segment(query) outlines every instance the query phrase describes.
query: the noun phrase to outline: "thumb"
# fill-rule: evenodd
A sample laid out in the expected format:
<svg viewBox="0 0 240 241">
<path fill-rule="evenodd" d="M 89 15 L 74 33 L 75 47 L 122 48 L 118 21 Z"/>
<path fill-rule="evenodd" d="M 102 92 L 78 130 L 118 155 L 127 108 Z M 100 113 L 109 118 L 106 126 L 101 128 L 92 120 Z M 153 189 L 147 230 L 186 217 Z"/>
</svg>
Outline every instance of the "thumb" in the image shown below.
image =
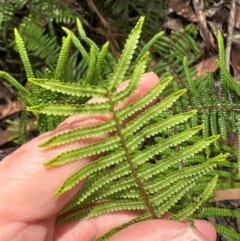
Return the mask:
<svg viewBox="0 0 240 241">
<path fill-rule="evenodd" d="M 92 143 L 107 138 L 108 134 L 73 142 L 57 148 L 49 148 L 39 149 L 38 145 L 49 138 L 59 133 L 79 127 L 95 125 L 105 121 L 112 117 L 105 115 L 88 115 L 84 116 L 74 116 L 67 119 L 55 130 L 44 134 L 27 143 L 3 160 L 0 164 L 0 181 L 1 185 L 0 206 L 0 216 L 4 217 L 11 220 L 30 222 L 47 218 L 56 214 L 80 189 L 84 182 L 83 180 L 71 190 L 57 197 L 53 197 L 53 194 L 69 176 L 89 162 L 94 160 L 96 157 L 85 158 L 75 162 L 70 163 L 66 165 L 54 168 L 45 168 L 43 164 L 63 152 L 78 148 Z M 158 77 L 152 73 L 148 73 L 143 75 L 142 79 L 135 93 L 121 105 L 126 105 L 145 94 L 149 90 L 159 82 Z M 126 85 L 125 81 L 122 85 Z"/>
<path fill-rule="evenodd" d="M 137 223 L 130 226 L 122 230 L 113 236 L 109 241 L 129 240 L 134 241 L 190 241 L 216 241 L 216 232 L 213 225 L 210 222 L 202 220 L 194 220 L 194 224 L 196 228 L 192 227 L 186 223 L 169 220 L 160 219 L 158 220 L 150 220 Z"/>
</svg>

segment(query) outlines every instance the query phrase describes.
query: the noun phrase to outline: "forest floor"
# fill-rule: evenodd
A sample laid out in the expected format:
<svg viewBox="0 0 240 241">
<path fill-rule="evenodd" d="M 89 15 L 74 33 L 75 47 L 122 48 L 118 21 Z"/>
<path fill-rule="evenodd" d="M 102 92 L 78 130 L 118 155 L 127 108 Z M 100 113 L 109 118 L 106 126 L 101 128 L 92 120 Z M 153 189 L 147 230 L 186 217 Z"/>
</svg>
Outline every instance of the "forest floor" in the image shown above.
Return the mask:
<svg viewBox="0 0 240 241">
<path fill-rule="evenodd" d="M 221 29 L 226 43 L 231 47 L 226 49 L 226 58 L 229 63 L 229 68 L 236 81 L 240 81 L 240 5 L 233 6 L 233 1 L 219 1 L 212 7 L 205 11 L 200 10 L 202 9 L 199 3 L 201 1 L 188 1 L 192 4 L 188 4 L 183 0 L 169 0 L 167 13 L 165 23 L 161 26 L 165 29 L 174 30 L 178 30 L 185 27 L 186 23 L 191 23 L 198 27 L 199 31 L 199 35 L 197 42 L 202 54 L 202 59 L 195 65 L 198 71 L 197 75 L 200 76 L 210 71 L 212 72 L 217 71 L 217 66 L 216 62 L 217 54 L 217 44 L 216 39 L 217 33 L 217 29 Z M 16 130 L 18 127 L 20 113 L 24 110 L 25 106 L 22 102 L 19 101 L 17 91 L 7 83 L 0 79 L 0 160 L 11 153 L 22 144 L 16 142 Z M 239 220 L 225 218 L 223 219 L 213 218 L 211 221 L 225 224 L 240 230 L 240 224 Z M 27 126 L 29 133 L 27 141 L 38 135 L 37 129 L 34 126 L 35 117 L 29 117 L 28 121 L 29 125 Z M 227 201 L 221 202 L 215 205 L 240 209 L 240 202 L 236 201 Z M 227 240 L 223 237 L 218 237 L 218 241 Z M 11 72 L 11 66 L 8 67 L 10 74 Z M 232 18 L 229 16 L 235 16 Z"/>
</svg>

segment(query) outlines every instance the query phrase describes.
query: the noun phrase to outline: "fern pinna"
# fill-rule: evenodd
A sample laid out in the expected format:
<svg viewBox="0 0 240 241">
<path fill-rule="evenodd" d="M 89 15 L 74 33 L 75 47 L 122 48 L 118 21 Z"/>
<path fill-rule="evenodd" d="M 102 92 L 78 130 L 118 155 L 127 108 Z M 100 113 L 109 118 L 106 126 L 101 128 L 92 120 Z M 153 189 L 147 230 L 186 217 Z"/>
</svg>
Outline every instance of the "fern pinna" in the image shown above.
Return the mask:
<svg viewBox="0 0 240 241">
<path fill-rule="evenodd" d="M 208 73 L 194 80 L 194 74 L 189 67 L 189 62 L 185 56 L 183 59 L 182 64 L 184 68 L 185 76 L 184 81 L 178 81 L 170 83 L 175 92 L 179 90 L 184 86 L 188 91 L 178 99 L 175 103 L 172 110 L 175 114 L 193 110 L 197 110 L 197 114 L 188 122 L 180 126 L 178 124 L 178 129 L 169 131 L 169 136 L 177 132 L 175 131 L 181 131 L 187 128 L 191 128 L 201 122 L 204 126 L 201 132 L 190 141 L 192 143 L 212 135 L 220 135 L 220 138 L 215 140 L 211 145 L 206 148 L 206 155 L 213 156 L 223 153 L 230 153 L 226 162 L 222 162 L 210 175 L 219 174 L 218 182 L 215 187 L 215 193 L 220 192 L 225 189 L 239 189 L 240 185 L 239 181 L 240 159 L 240 130 L 239 126 L 240 94 L 240 89 L 239 85 L 226 68 L 225 63 L 225 51 L 223 38 L 219 30 L 218 35 L 218 48 L 219 56 L 217 62 L 219 70 L 216 74 Z M 222 208 L 205 207 L 198 210 L 199 217 L 203 218 L 213 216 L 234 217 L 239 219 L 239 210 L 230 210 Z M 216 227 L 218 233 L 226 235 L 233 240 L 240 240 L 240 235 L 231 228 L 224 227 L 218 224 Z M 198 154 L 184 162 L 185 167 L 194 163 L 198 162 L 204 157 L 200 154 Z M 220 200 L 230 200 L 227 195 Z M 166 112 L 163 116 L 170 116 L 171 112 Z M 202 185 L 203 187 L 206 180 L 204 176 L 203 182 L 197 189 Z M 239 199 L 238 194 L 233 199 Z"/>
<path fill-rule="evenodd" d="M 64 96 L 71 96 L 75 98 L 98 97 L 106 100 L 100 103 L 44 104 L 27 107 L 28 111 L 32 111 L 36 115 L 66 116 L 73 115 L 109 114 L 113 117 L 104 123 L 90 127 L 84 127 L 60 134 L 42 143 L 40 147 L 56 146 L 106 133 L 111 133 L 111 137 L 93 144 L 63 153 L 44 164 L 46 167 L 59 166 L 75 161 L 79 161 L 83 158 L 97 154 L 101 154 L 97 160 L 86 165 L 66 180 L 54 195 L 60 195 L 69 190 L 83 179 L 88 178 L 80 192 L 60 211 L 57 223 L 63 223 L 86 219 L 106 213 L 121 210 L 142 210 L 143 214 L 135 219 L 111 231 L 98 240 L 105 240 L 120 229 L 137 221 L 154 218 L 159 218 L 167 211 L 171 210 L 176 213 L 172 218 L 176 220 L 181 220 L 187 217 L 195 217 L 199 208 L 213 196 L 213 191 L 217 183 L 218 176 L 214 173 L 214 167 L 218 164 L 225 161 L 227 155 L 219 155 L 211 158 L 204 150 L 220 136 L 206 137 L 193 143 L 194 137 L 204 126 L 197 125 L 171 135 L 166 134 L 192 119 L 197 112 L 194 110 L 164 117 L 164 113 L 169 113 L 169 108 L 185 93 L 184 89 L 175 92 L 146 110 L 142 110 L 158 97 L 171 81 L 172 77 L 166 74 L 160 79 L 159 83 L 143 96 L 124 108 L 118 109 L 118 105 L 129 97 L 137 89 L 142 75 L 149 61 L 149 53 L 143 50 L 133 68 L 129 67 L 139 39 L 144 18 L 140 19 L 128 38 L 120 58 L 113 66 L 113 71 L 108 76 L 107 80 L 92 84 L 90 81 L 83 80 L 77 83 L 64 82 L 61 78 L 61 63 L 58 64 L 59 68 L 53 79 L 39 79 L 30 77 L 29 81 L 32 85 L 39 86 L 55 93 L 60 93 Z M 193 158 L 197 153 L 201 153 L 201 159 L 190 166 L 184 166 L 184 163 Z M 119 84 L 130 75 L 131 76 L 127 88 L 121 91 L 117 91 Z M 154 143 L 143 148 L 141 146 L 145 138 L 155 138 Z M 143 111 L 124 126 L 123 122 L 139 110 Z M 70 32 L 66 31 L 68 35 L 65 41 L 69 46 L 70 40 L 75 41 Z M 63 47 L 60 57 L 64 63 L 66 59 L 66 52 Z M 89 65 L 89 71 L 85 78 L 92 76 L 95 69 Z M 92 53 L 96 52 L 95 44 L 90 42 Z M 209 183 L 205 187 L 201 186 L 203 178 Z"/>
</svg>

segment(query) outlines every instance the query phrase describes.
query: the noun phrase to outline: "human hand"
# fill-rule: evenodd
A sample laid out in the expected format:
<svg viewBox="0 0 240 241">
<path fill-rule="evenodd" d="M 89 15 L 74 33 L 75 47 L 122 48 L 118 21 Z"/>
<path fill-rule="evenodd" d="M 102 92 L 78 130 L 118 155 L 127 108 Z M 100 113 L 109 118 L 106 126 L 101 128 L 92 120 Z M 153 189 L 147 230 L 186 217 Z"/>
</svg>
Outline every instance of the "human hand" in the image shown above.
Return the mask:
<svg viewBox="0 0 240 241">
<path fill-rule="evenodd" d="M 94 160 L 97 157 L 91 157 L 56 168 L 46 168 L 42 165 L 48 160 L 65 151 L 89 144 L 108 137 L 108 135 L 102 135 L 98 137 L 88 138 L 82 141 L 78 141 L 56 148 L 49 148 L 39 149 L 38 145 L 58 133 L 84 126 L 88 126 L 98 124 L 112 118 L 108 115 L 93 115 L 89 116 L 73 116 L 67 119 L 54 130 L 46 133 L 21 146 L 20 148 L 0 162 L 0 181 L 1 185 L 0 204 L 0 241 L 39 241 L 91 241 L 99 237 L 108 231 L 137 216 L 138 212 L 125 211 L 109 213 L 101 216 L 73 223 L 59 225 L 55 225 L 56 215 L 62 208 L 78 191 L 83 186 L 84 182 L 83 180 L 71 190 L 57 197 L 53 197 L 53 194 L 63 182 L 68 177 L 87 163 Z M 194 222 L 196 228 L 191 227 L 187 222 L 179 222 L 163 219 L 143 221 L 132 225 L 122 230 L 113 236 L 110 241 L 130 240 L 159 241 L 179 240 L 184 241 L 191 240 L 214 241 L 216 238 L 216 233 L 212 224 L 206 221 L 198 220 Z M 152 73 L 148 73 L 143 76 L 140 84 L 136 92 L 123 103 L 119 108 L 130 103 L 135 99 L 143 95 L 155 85 L 158 81 L 158 77 Z M 122 89 L 128 84 L 125 82 L 120 85 Z"/>
</svg>

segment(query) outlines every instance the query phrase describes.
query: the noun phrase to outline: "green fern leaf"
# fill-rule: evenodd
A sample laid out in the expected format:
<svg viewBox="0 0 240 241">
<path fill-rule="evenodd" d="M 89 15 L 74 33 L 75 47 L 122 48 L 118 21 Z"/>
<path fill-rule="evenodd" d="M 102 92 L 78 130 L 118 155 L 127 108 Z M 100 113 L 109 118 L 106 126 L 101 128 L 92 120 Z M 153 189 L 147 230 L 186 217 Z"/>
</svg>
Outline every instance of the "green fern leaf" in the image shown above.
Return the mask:
<svg viewBox="0 0 240 241">
<path fill-rule="evenodd" d="M 100 153 L 99 151 L 101 148 L 103 152 L 104 151 L 112 149 L 115 145 L 118 146 L 119 137 L 118 136 L 114 136 L 112 137 L 107 139 L 107 140 L 97 143 L 78 149 L 66 152 L 60 155 L 46 163 L 44 164 L 47 166 L 61 165 L 71 161 L 75 161 L 81 158 L 86 157 L 87 153 L 89 155 Z M 142 140 L 145 136 L 149 137 L 156 134 L 165 129 L 175 123 L 173 119 L 170 119 L 165 122 L 161 122 L 157 124 L 144 128 L 140 133 L 136 135 L 133 144 L 130 140 L 130 145 L 131 149 L 134 149 Z M 136 129 L 136 123 L 142 124 L 142 120 L 141 122 L 135 121 L 137 122 L 131 122 L 131 123 L 127 125 L 125 130 L 123 130 L 123 136 L 126 132 L 130 137 Z M 144 112 L 144 116 L 145 118 L 150 117 L 145 113 L 147 112 Z M 216 139 L 216 137 L 213 137 L 209 139 Z M 164 108 L 168 107 L 165 103 Z M 203 127 L 201 126 L 196 128 L 198 129 Z M 176 121 L 178 122 L 179 120 L 177 117 Z M 141 120 L 143 115 L 140 115 Z M 168 103 L 169 105 L 172 103 Z M 111 143 L 111 147 L 109 146 Z M 161 104 L 165 102 L 160 103 Z M 135 129 L 132 128 L 135 127 Z"/>
<path fill-rule="evenodd" d="M 93 208 L 91 208 L 85 209 L 79 212 L 73 213 L 75 214 L 69 215 L 65 220 L 64 218 L 58 221 L 60 222 L 57 223 L 66 223 L 76 221 L 80 219 L 86 219 L 115 211 L 124 210 L 122 209 L 129 210 L 143 210 L 145 209 L 145 205 L 143 200 L 132 202 L 132 200 L 128 201 L 119 201 L 97 205 Z"/>
<path fill-rule="evenodd" d="M 52 35 L 48 33 L 47 33 L 46 29 L 42 27 L 44 25 L 41 23 L 37 23 L 34 21 L 32 21 L 32 16 L 27 16 L 29 17 L 24 17 L 21 22 L 19 28 L 19 32 L 23 38 L 24 42 L 25 42 L 26 48 L 30 53 L 31 50 L 31 56 L 34 56 L 33 61 L 35 62 L 34 65 L 39 64 L 43 65 L 44 61 L 48 68 L 52 69 L 56 62 L 60 51 L 60 47 L 57 40 L 57 36 L 55 35 L 54 30 Z M 42 75 L 42 70 L 37 69 L 34 74 L 38 77 L 42 76 L 36 72 L 40 71 Z M 50 24 L 47 26 L 49 27 L 52 25 Z"/>
<path fill-rule="evenodd" d="M 71 40 L 71 36 L 69 35 L 65 38 L 64 36 L 63 39 L 63 43 L 60 54 L 59 55 L 58 61 L 56 69 L 54 78 L 57 79 L 61 80 L 63 75 L 63 71 L 65 70 L 65 67 L 67 59 L 68 53 L 70 46 Z"/>
<path fill-rule="evenodd" d="M 79 128 L 68 132 L 62 133 L 58 135 L 51 138 L 39 145 L 39 147 L 44 147 L 55 146 L 67 143 L 73 141 L 85 138 L 102 134 L 113 131 L 115 128 L 115 124 L 113 120 L 111 120 L 107 122 L 100 125 L 99 125 L 92 127 Z"/>
<path fill-rule="evenodd" d="M 233 239 L 234 240 L 239 240 L 240 238 L 240 234 L 237 232 L 232 228 L 228 228 L 224 226 L 219 224 L 216 224 L 214 225 L 218 233 L 220 233 L 220 234 L 228 236 L 228 237 Z"/>
<path fill-rule="evenodd" d="M 127 41 L 122 52 L 120 59 L 119 59 L 117 64 L 112 75 L 109 76 L 110 81 L 111 80 L 108 85 L 108 89 L 112 90 L 118 86 L 121 81 L 123 81 L 124 76 L 129 65 L 135 49 L 137 45 L 140 35 L 142 26 L 143 25 L 144 17 L 141 17 L 129 36 Z"/>
<path fill-rule="evenodd" d="M 85 166 L 77 172 L 71 176 L 68 180 L 69 183 L 75 183 L 77 179 L 78 182 L 93 173 L 104 168 L 108 167 L 121 161 L 121 159 L 124 155 L 123 151 L 118 153 L 113 153 L 115 154 L 108 158 L 105 157 L 101 158 L 93 163 L 90 163 Z M 163 122 L 159 123 L 159 125 L 154 128 L 155 130 L 159 132 L 163 130 L 167 127 L 169 128 L 180 121 L 185 121 L 181 118 L 189 118 L 192 114 L 191 112 L 189 116 L 185 115 L 185 116 L 181 115 L 176 117 L 174 121 L 173 118 L 169 118 L 169 120 L 165 120 L 166 124 Z M 202 143 L 198 143 L 198 145 L 193 146 L 188 152 L 188 153 L 193 154 L 197 152 L 199 147 L 199 149 L 203 149 L 203 148 L 214 140 L 214 138 L 208 138 L 208 142 L 207 140 L 203 140 Z M 150 173 L 151 171 L 154 175 L 154 170 L 160 170 L 158 171 L 164 170 L 164 169 L 163 165 L 158 167 L 156 166 L 152 168 L 148 168 L 143 174 L 139 172 L 140 177 L 145 178 L 149 177 L 149 174 L 147 177 L 147 172 L 151 169 Z M 186 157 L 187 150 L 185 150 L 183 155 L 179 155 L 180 159 L 173 160 L 176 162 L 179 161 L 182 157 Z M 155 146 L 155 152 L 152 148 L 148 153 L 154 153 L 158 150 L 159 146 Z M 169 166 L 169 164 L 173 164 L 173 163 L 170 159 L 166 162 Z M 53 162 L 49 162 L 44 165 L 53 165 L 54 160 L 52 160 Z M 62 156 L 60 156 L 56 158 L 62 158 Z M 137 155 L 136 159 L 140 158 Z M 145 131 L 144 134 L 142 135 L 145 135 Z M 99 144 L 103 145 L 102 143 Z M 72 185 L 74 184 L 69 184 Z"/>
<path fill-rule="evenodd" d="M 188 217 L 194 213 L 201 205 L 208 201 L 209 197 L 211 196 L 216 185 L 217 184 L 218 176 L 217 176 L 212 179 L 212 180 L 206 187 L 204 190 L 204 191 L 200 196 L 196 198 L 192 204 L 186 208 L 182 210 L 175 215 L 174 215 L 172 219 L 175 220 L 182 220 Z"/>
<path fill-rule="evenodd" d="M 188 189 L 188 188 L 190 189 L 191 188 L 193 184 L 190 184 L 187 188 L 183 188 L 178 192 L 174 195 L 173 195 L 169 201 L 170 202 L 164 202 L 160 207 L 158 210 L 158 215 L 159 217 L 165 213 L 168 210 L 176 203 L 178 202 Z M 137 222 L 138 222 L 152 218 L 150 217 L 152 216 L 148 213 L 145 213 L 145 214 L 138 216 L 140 217 L 135 218 L 132 220 L 110 231 L 101 237 L 96 240 L 97 241 L 102 241 L 106 240 L 111 236 L 122 229 L 127 227 L 128 226 Z"/>
<path fill-rule="evenodd" d="M 226 68 L 225 64 L 221 60 L 217 60 L 217 62 L 219 66 L 219 67 L 224 79 L 225 79 L 229 88 L 236 92 L 237 95 L 240 96 L 240 89 L 239 85 Z"/>
<path fill-rule="evenodd" d="M 88 83 L 92 84 L 96 84 L 98 83 L 100 78 L 95 72 L 94 69 L 95 71 L 96 66 L 96 62 L 97 48 L 93 45 L 92 44 L 90 51 L 89 58 L 90 56 L 91 62 L 90 61 L 89 66 L 86 78 L 85 77 L 85 82 Z M 95 73 L 95 75 L 93 74 Z M 94 75 L 94 78 L 93 76 Z"/>
<path fill-rule="evenodd" d="M 102 114 L 106 114 L 111 113 L 109 108 L 109 104 L 107 103 L 93 103 L 95 104 L 85 103 L 87 104 L 77 105 L 70 104 L 48 105 L 42 105 L 30 107 L 27 107 L 27 110 L 36 113 L 40 113 L 49 115 L 66 116 L 73 115 L 88 114 L 97 113 Z"/>
<path fill-rule="evenodd" d="M 79 18 L 76 18 L 77 27 L 80 37 L 90 46 L 94 46 L 96 49 L 98 53 L 98 47 L 91 39 L 87 37 L 86 33 L 83 28 L 81 21 L 80 22 Z"/>
<path fill-rule="evenodd" d="M 151 215 L 149 213 L 145 213 L 141 215 L 135 218 L 134 218 L 128 222 L 121 225 L 111 230 L 99 238 L 94 241 L 105 241 L 107 240 L 116 233 L 125 228 L 135 223 L 146 220 L 151 218 Z"/>
<path fill-rule="evenodd" d="M 148 51 L 153 44 L 160 38 L 164 35 L 164 32 L 162 31 L 157 34 L 147 43 L 146 44 L 141 51 L 136 60 L 137 63 Z"/>
<path fill-rule="evenodd" d="M 23 39 L 22 38 L 17 30 L 18 29 L 14 29 L 15 40 L 16 42 L 17 48 L 19 53 L 26 72 L 28 78 L 34 78 L 34 74 L 29 60 L 28 56 Z"/>
<path fill-rule="evenodd" d="M 205 207 L 201 209 L 200 210 L 199 214 L 199 218 L 203 218 L 215 216 L 230 217 L 240 218 L 240 211 L 238 210 L 234 210 L 218 207 Z"/>
<path fill-rule="evenodd" d="M 102 88 L 99 86 L 97 86 L 93 89 L 91 85 L 87 84 L 86 85 L 82 85 L 75 83 L 65 83 L 55 79 L 48 79 L 34 78 L 36 79 L 31 78 L 27 80 L 32 83 L 48 90 L 54 91 L 65 94 L 73 96 L 82 97 L 88 97 L 92 96 L 101 97 L 106 97 L 106 93 L 107 93 L 106 89 Z"/>
<path fill-rule="evenodd" d="M 97 71 L 96 71 L 100 77 L 100 75 L 101 71 L 105 61 L 105 59 L 107 55 L 109 50 L 108 51 L 109 46 L 109 42 L 106 42 L 102 47 L 101 52 L 100 50 L 99 56 L 97 60 L 97 64 L 96 65 Z"/>
<path fill-rule="evenodd" d="M 73 32 L 64 27 L 61 28 L 67 33 L 67 34 L 71 36 L 71 39 L 73 43 L 81 54 L 82 56 L 88 65 L 90 62 L 90 58 L 87 52 L 83 46 L 82 45 L 78 38 L 77 38 Z"/>
<path fill-rule="evenodd" d="M 219 58 L 219 60 L 223 63 L 225 63 L 226 60 L 225 55 L 224 41 L 221 33 L 219 29 L 217 35 L 218 44 Z"/>
<path fill-rule="evenodd" d="M 31 98 L 30 99 L 29 94 L 27 90 L 20 84 L 19 83 L 17 80 L 10 75 L 3 71 L 0 71 L 0 77 L 4 78 L 6 80 L 19 91 L 19 93 L 26 102 L 30 104 L 32 103 Z"/>
<path fill-rule="evenodd" d="M 139 61 L 135 66 L 127 87 L 123 90 L 117 93 L 113 96 L 112 101 L 116 104 L 123 101 L 129 96 L 134 93 L 134 92 L 137 88 L 140 80 L 141 80 L 141 76 L 144 72 L 146 68 L 146 63 L 149 55 L 148 51 Z M 162 88 L 164 88 L 164 85 L 162 85 Z M 166 82 L 167 84 L 167 81 Z"/>
<path fill-rule="evenodd" d="M 89 156 L 102 153 L 104 151 L 108 151 L 118 147 L 119 145 L 119 139 L 121 139 L 117 136 L 113 136 L 115 137 L 108 138 L 107 140 L 98 142 L 90 145 L 85 148 L 84 147 L 79 149 L 74 150 L 63 153 L 56 157 L 57 158 L 52 159 L 46 163 L 45 162 L 45 166 L 56 166 L 64 164 L 68 162 L 76 161 L 76 160 Z"/>
</svg>

